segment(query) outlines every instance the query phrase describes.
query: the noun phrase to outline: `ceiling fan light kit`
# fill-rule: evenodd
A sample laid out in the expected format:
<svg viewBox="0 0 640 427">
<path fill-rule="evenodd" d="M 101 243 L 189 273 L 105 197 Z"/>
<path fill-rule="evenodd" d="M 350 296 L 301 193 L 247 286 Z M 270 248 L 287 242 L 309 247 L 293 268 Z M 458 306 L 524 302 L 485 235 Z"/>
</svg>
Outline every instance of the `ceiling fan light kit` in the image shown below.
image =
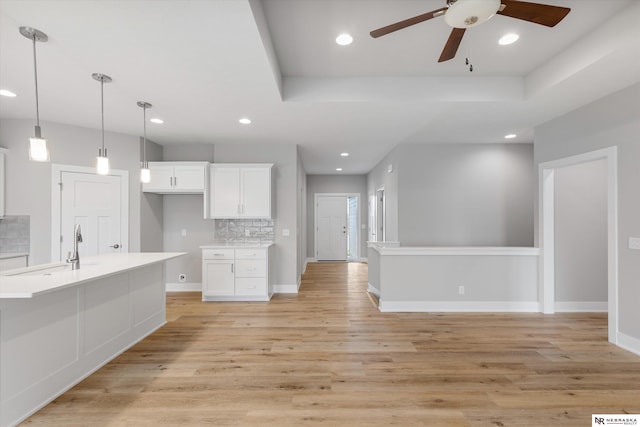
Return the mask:
<svg viewBox="0 0 640 427">
<path fill-rule="evenodd" d="M 501 6 L 500 0 L 464 0 L 452 1 L 450 0 L 448 8 L 444 16 L 445 22 L 450 26 L 456 28 L 468 28 L 479 25 L 485 22 L 495 15 Z"/>
<path fill-rule="evenodd" d="M 503 16 L 522 20 L 550 27 L 554 27 L 570 12 L 570 8 L 529 2 L 517 0 L 447 0 L 446 7 L 438 9 L 379 28 L 369 33 L 374 39 L 422 22 L 444 15 L 445 22 L 453 28 L 438 61 L 443 62 L 454 58 L 461 43 L 464 33 L 467 28 L 479 25 L 487 21 L 497 14 Z"/>
</svg>

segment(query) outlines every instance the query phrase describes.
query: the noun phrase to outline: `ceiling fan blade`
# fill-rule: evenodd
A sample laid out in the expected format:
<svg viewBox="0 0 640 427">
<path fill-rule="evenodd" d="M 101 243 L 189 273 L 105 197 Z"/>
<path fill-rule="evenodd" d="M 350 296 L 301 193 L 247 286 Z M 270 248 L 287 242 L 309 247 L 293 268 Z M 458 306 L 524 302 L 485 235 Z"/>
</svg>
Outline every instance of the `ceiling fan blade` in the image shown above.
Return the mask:
<svg viewBox="0 0 640 427">
<path fill-rule="evenodd" d="M 504 9 L 497 12 L 498 14 L 531 22 L 550 27 L 553 27 L 557 24 L 570 12 L 570 8 L 522 1 L 510 0 L 502 0 L 501 3 L 505 6 Z"/>
<path fill-rule="evenodd" d="M 370 35 L 374 38 L 376 38 L 399 30 L 433 18 L 444 14 L 448 7 L 446 7 L 432 11 L 401 21 L 380 28 L 372 31 L 371 30 Z"/>
<path fill-rule="evenodd" d="M 443 62 L 454 58 L 461 42 L 463 36 L 466 30 L 465 28 L 453 28 L 451 33 L 447 41 L 439 59 L 438 62 Z"/>
</svg>

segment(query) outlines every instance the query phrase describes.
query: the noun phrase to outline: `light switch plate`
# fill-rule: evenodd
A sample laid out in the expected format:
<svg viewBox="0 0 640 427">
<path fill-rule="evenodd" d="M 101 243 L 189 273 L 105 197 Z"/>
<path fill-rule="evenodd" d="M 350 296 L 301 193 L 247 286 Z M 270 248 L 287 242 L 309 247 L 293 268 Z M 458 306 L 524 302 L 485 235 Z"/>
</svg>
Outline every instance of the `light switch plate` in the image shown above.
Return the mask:
<svg viewBox="0 0 640 427">
<path fill-rule="evenodd" d="M 289 236 L 290 234 L 290 230 L 288 229 L 282 229 L 282 236 Z"/>
<path fill-rule="evenodd" d="M 640 238 L 636 237 L 629 237 L 628 242 L 629 249 L 638 250 L 640 250 Z"/>
</svg>

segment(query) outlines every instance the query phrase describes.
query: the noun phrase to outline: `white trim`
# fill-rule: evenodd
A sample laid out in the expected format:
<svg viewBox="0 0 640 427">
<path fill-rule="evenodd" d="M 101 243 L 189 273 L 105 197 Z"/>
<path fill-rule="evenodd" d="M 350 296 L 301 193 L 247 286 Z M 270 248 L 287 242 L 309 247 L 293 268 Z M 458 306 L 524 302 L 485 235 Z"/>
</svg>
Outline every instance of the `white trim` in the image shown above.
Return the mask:
<svg viewBox="0 0 640 427">
<path fill-rule="evenodd" d="M 375 295 L 376 297 L 380 298 L 380 290 L 376 287 L 370 283 L 368 283 L 367 291 Z"/>
<path fill-rule="evenodd" d="M 605 301 L 591 301 L 585 302 L 579 301 L 575 302 L 571 302 L 555 301 L 555 312 L 608 312 L 608 303 Z"/>
<path fill-rule="evenodd" d="M 300 286 L 299 284 L 280 284 L 278 285 L 273 285 L 273 290 L 274 294 L 282 293 L 285 294 L 297 294 Z"/>
<path fill-rule="evenodd" d="M 51 164 L 51 262 L 57 262 L 61 260 L 60 247 L 61 223 L 61 194 L 59 184 L 61 181 L 61 174 L 64 172 L 96 174 L 95 169 L 91 167 L 57 164 Z M 121 201 L 121 229 L 120 231 L 121 253 L 129 253 L 129 171 L 125 170 L 112 169 L 109 175 L 121 177 L 121 183 L 120 193 Z"/>
<path fill-rule="evenodd" d="M 468 301 L 461 302 L 451 301 L 384 301 L 380 298 L 379 303 L 379 308 L 381 312 L 539 312 L 540 306 L 537 301 L 488 301 L 484 302 Z"/>
<path fill-rule="evenodd" d="M 317 215 L 318 197 L 356 197 L 358 209 L 356 235 L 357 247 L 356 245 L 357 256 L 359 256 L 361 251 L 361 239 L 360 235 L 361 223 L 361 208 L 360 193 L 314 193 L 314 203 L 313 207 L 314 211 L 314 255 L 318 253 L 317 243 L 318 241 L 317 237 L 318 231 Z M 350 261 L 347 256 L 345 252 L 345 261 Z M 348 224 L 348 217 L 347 222 Z"/>
<path fill-rule="evenodd" d="M 534 247 L 387 247 L 377 244 L 372 244 L 369 247 L 377 251 L 380 255 L 397 256 L 496 256 L 539 256 L 540 250 Z"/>
<path fill-rule="evenodd" d="M 173 282 L 171 283 L 166 283 L 166 292 L 195 292 L 193 291 L 202 292 L 202 283 L 194 282 Z"/>
<path fill-rule="evenodd" d="M 368 258 L 366 257 L 358 257 L 360 258 L 348 260 L 348 262 L 355 262 L 368 263 Z"/>
<path fill-rule="evenodd" d="M 618 332 L 616 345 L 622 348 L 635 354 L 640 355 L 640 340 L 636 338 L 632 337 L 621 332 Z"/>
<path fill-rule="evenodd" d="M 607 161 L 607 230 L 608 266 L 608 338 L 613 344 L 617 344 L 619 334 L 618 325 L 618 219 L 617 146 L 602 149 L 565 158 L 538 164 L 539 172 L 539 243 L 542 253 L 539 278 L 539 297 L 543 313 L 553 313 L 553 308 L 555 296 L 555 284 L 554 277 L 555 273 L 554 258 L 555 248 L 554 235 L 554 169 L 570 166 L 603 159 Z"/>
</svg>

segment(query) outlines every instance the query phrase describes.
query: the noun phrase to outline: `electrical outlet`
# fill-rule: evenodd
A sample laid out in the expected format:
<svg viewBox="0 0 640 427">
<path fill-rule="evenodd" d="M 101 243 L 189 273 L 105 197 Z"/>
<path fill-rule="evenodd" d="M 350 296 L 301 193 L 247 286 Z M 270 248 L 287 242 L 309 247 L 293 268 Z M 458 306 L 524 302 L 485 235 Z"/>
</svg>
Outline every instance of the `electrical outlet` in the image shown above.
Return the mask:
<svg viewBox="0 0 640 427">
<path fill-rule="evenodd" d="M 182 273 L 178 275 L 178 281 L 183 283 L 186 282 L 186 274 Z"/>
<path fill-rule="evenodd" d="M 187 231 L 186 229 L 182 229 L 181 231 L 181 235 L 182 237 L 186 237 L 187 235 Z"/>
<path fill-rule="evenodd" d="M 629 249 L 638 250 L 640 250 L 640 238 L 634 237 L 629 237 L 628 242 Z"/>
<path fill-rule="evenodd" d="M 245 229 L 245 235 L 246 237 L 250 237 L 250 231 L 249 229 Z"/>
<path fill-rule="evenodd" d="M 458 291 L 459 295 L 464 295 L 465 293 L 465 287 L 463 286 L 459 286 Z"/>
</svg>

